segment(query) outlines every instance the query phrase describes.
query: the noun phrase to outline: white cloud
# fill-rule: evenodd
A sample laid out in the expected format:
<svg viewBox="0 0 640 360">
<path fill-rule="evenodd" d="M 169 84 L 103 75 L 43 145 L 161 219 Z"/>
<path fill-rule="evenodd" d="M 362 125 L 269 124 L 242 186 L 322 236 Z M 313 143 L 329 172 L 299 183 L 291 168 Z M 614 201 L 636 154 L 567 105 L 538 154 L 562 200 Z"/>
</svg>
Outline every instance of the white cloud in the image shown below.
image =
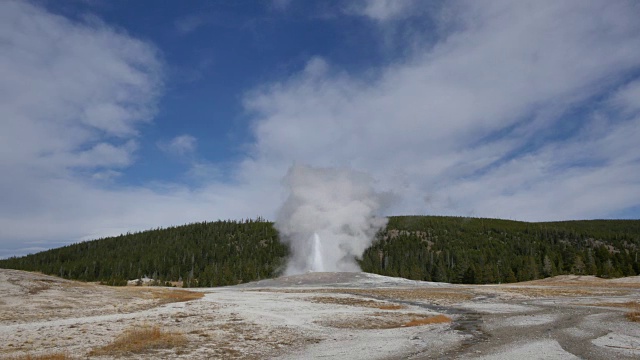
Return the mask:
<svg viewBox="0 0 640 360">
<path fill-rule="evenodd" d="M 586 1 L 574 2 L 449 2 L 441 15 L 435 15 L 438 41 L 384 67 L 366 72 L 367 78 L 353 77 L 321 57 L 313 58 L 301 72 L 279 82 L 267 84 L 247 93 L 244 104 L 251 116 L 254 139 L 248 155 L 222 177 L 233 182 L 221 182 L 218 164 L 196 161 L 190 171 L 196 176 L 213 179 L 196 188 L 165 182 L 125 188 L 107 182 L 135 163 L 140 125 L 151 120 L 161 88 L 161 62 L 153 47 L 102 24 L 73 22 L 23 2 L 3 1 L 0 5 L 0 215 L 0 256 L 19 241 L 21 248 L 42 247 L 42 240 L 76 240 L 202 220 L 264 216 L 271 217 L 284 199 L 280 181 L 292 163 L 326 167 L 346 167 L 371 173 L 379 190 L 394 190 L 400 197 L 392 213 L 424 213 L 487 216 L 532 220 L 604 217 L 640 203 L 639 119 L 637 113 L 637 84 L 626 77 L 640 68 L 640 27 L 637 3 Z M 194 137 L 182 135 L 165 144 L 176 153 L 193 153 L 198 145 Z M 392 18 L 396 10 L 383 8 L 374 16 Z"/>
<path fill-rule="evenodd" d="M 190 164 L 190 168 L 187 172 L 188 177 L 194 180 L 201 182 L 210 182 L 214 180 L 222 178 L 224 174 L 220 166 L 210 163 L 202 161 L 195 161 Z"/>
<path fill-rule="evenodd" d="M 177 136 L 168 142 L 161 142 L 158 144 L 159 148 L 168 153 L 175 155 L 184 156 L 192 153 L 196 151 L 197 145 L 197 139 L 193 136 L 186 134 Z"/>
<path fill-rule="evenodd" d="M 555 133 L 566 126 L 561 122 L 570 121 L 576 129 L 589 125 L 589 114 L 571 118 L 562 116 L 598 96 L 603 96 L 629 73 L 640 68 L 640 25 L 636 21 L 635 4 L 620 2 L 616 4 L 593 2 L 482 2 L 457 3 L 453 17 L 442 17 L 441 29 L 450 29 L 450 33 L 429 48 L 382 70 L 375 81 L 365 81 L 337 72 L 325 72 L 320 76 L 307 70 L 285 81 L 263 88 L 246 99 L 246 106 L 258 116 L 254 124 L 257 141 L 255 161 L 280 168 L 283 163 L 294 161 L 322 166 L 350 166 L 373 173 L 383 187 L 393 188 L 402 193 L 404 202 L 395 210 L 400 213 L 446 213 L 536 220 L 607 216 L 611 212 L 640 203 L 636 174 L 640 172 L 639 165 L 609 166 L 619 157 L 638 152 L 637 141 L 624 134 L 634 127 L 614 113 L 600 141 L 582 159 L 578 156 L 589 144 L 572 133 L 558 137 Z M 606 174 L 626 174 L 622 185 Z M 578 161 L 585 164 L 599 163 L 595 166 L 579 166 L 569 163 Z M 607 152 L 612 144 L 624 153 Z M 315 68 L 319 60 L 314 58 L 308 67 Z M 573 157 L 565 160 L 562 154 L 571 152 Z M 625 124 L 631 129 L 616 131 Z M 599 14 L 599 21 L 593 21 L 594 14 Z M 616 195 L 625 191 L 626 198 Z"/>
<path fill-rule="evenodd" d="M 373 20 L 382 22 L 392 20 L 400 19 L 408 15 L 412 10 L 417 8 L 420 3 L 419 1 L 411 0 L 360 0 L 358 1 L 349 2 L 345 9 L 346 13 L 368 17 Z"/>
<path fill-rule="evenodd" d="M 162 87 L 162 65 L 153 46 L 130 37 L 99 22 L 79 23 L 49 13 L 27 2 L 3 1 L 0 5 L 0 138 L 0 178 L 0 242 L 46 240 L 75 240 L 90 228 L 89 224 L 99 218 L 109 192 L 91 185 L 92 181 L 116 177 L 119 169 L 131 165 L 137 148 L 138 126 L 151 120 L 155 112 L 155 103 Z"/>
<path fill-rule="evenodd" d="M 640 80 L 636 80 L 628 84 L 619 90 L 612 98 L 612 105 L 620 107 L 622 111 L 627 113 L 640 111 Z"/>
<path fill-rule="evenodd" d="M 95 172 L 92 176 L 92 179 L 100 181 L 111 181 L 115 179 L 120 177 L 123 173 L 113 170 L 108 170 Z"/>
<path fill-rule="evenodd" d="M 215 183 L 195 190 L 180 185 L 156 183 L 138 187 L 124 187 L 111 181 L 119 176 L 123 168 L 133 165 L 136 160 L 140 125 L 148 123 L 153 117 L 162 87 L 162 63 L 154 47 L 100 23 L 75 22 L 49 13 L 26 2 L 2 1 L 0 7 L 0 148 L 0 257 L 86 239 L 161 226 L 221 218 L 237 218 L 261 215 L 265 209 L 254 205 L 250 215 L 245 215 L 252 198 L 258 198 L 265 188 L 243 189 Z M 186 136 L 176 138 L 170 145 L 177 151 L 192 151 L 196 145 L 195 139 Z"/>
<path fill-rule="evenodd" d="M 207 23 L 207 19 L 201 15 L 188 15 L 190 16 L 179 17 L 174 23 L 175 28 L 177 32 L 181 35 L 185 35 L 191 33 L 195 31 Z"/>
<path fill-rule="evenodd" d="M 2 120 L 0 139 L 0 167 L 31 165 L 34 171 L 58 171 L 80 166 L 124 166 L 130 163 L 130 154 L 134 150 L 137 124 L 149 121 L 155 112 L 155 100 L 161 87 L 160 76 L 161 66 L 153 47 L 110 29 L 103 24 L 78 24 L 61 17 L 52 15 L 25 2 L 4 1 L 0 13 L 0 76 L 3 80 L 0 86 L 0 109 Z"/>
</svg>

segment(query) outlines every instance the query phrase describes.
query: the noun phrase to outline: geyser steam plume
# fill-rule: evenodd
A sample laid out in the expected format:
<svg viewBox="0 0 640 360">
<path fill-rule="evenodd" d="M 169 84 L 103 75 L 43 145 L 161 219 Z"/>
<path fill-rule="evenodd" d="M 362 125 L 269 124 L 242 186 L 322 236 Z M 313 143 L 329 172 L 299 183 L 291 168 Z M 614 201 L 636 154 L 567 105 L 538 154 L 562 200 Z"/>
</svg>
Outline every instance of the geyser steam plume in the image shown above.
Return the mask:
<svg viewBox="0 0 640 360">
<path fill-rule="evenodd" d="M 289 190 L 289 195 L 279 212 L 275 224 L 282 240 L 290 245 L 291 253 L 285 274 L 289 275 L 304 273 L 308 271 L 360 271 L 359 267 L 355 259 L 360 258 L 373 239 L 378 230 L 385 226 L 387 219 L 377 216 L 382 207 L 384 195 L 374 191 L 372 178 L 365 174 L 345 169 L 318 168 L 295 165 L 289 171 L 284 180 Z"/>
<path fill-rule="evenodd" d="M 313 238 L 313 247 L 312 256 L 311 271 L 318 272 L 324 272 L 324 266 L 322 257 L 322 253 L 320 239 L 319 235 L 316 233 L 314 233 Z"/>
</svg>

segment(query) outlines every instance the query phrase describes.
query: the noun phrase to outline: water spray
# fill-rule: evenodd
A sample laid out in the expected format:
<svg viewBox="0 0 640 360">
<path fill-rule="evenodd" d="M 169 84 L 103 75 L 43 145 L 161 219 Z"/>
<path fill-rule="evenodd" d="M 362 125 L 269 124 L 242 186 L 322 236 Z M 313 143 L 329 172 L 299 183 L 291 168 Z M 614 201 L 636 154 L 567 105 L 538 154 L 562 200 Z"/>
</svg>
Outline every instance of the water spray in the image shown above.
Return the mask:
<svg viewBox="0 0 640 360">
<path fill-rule="evenodd" d="M 383 203 L 381 194 L 374 191 L 372 178 L 366 174 L 346 169 L 318 168 L 296 165 L 291 168 L 283 181 L 288 186 L 289 196 L 279 211 L 275 224 L 282 241 L 288 244 L 291 251 L 285 274 L 289 275 L 305 273 L 309 271 L 321 272 L 348 271 L 361 271 L 356 261 L 370 245 L 377 231 L 386 225 L 386 219 L 377 215 Z"/>
<path fill-rule="evenodd" d="M 319 236 L 316 232 L 313 235 L 313 243 L 312 260 L 311 265 L 312 263 L 311 270 L 313 272 L 323 272 L 324 270 L 323 262 L 322 258 L 321 241 Z"/>
</svg>

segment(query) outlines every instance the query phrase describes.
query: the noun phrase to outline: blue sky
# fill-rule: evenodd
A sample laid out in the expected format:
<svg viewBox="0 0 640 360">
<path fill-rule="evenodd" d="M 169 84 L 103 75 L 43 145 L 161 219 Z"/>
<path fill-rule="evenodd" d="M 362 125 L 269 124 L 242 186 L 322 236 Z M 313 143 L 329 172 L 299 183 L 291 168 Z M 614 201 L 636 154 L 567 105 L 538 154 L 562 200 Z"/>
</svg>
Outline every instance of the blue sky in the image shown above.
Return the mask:
<svg viewBox="0 0 640 360">
<path fill-rule="evenodd" d="M 176 2 L 70 2 L 46 1 L 41 3 L 48 11 L 81 21 L 88 16 L 96 16 L 107 24 L 133 37 L 146 41 L 160 52 L 160 60 L 165 68 L 163 78 L 165 87 L 152 126 L 144 130 L 139 154 L 146 160 L 121 172 L 127 182 L 141 184 L 155 180 L 188 181 L 180 170 L 166 164 L 166 154 L 157 153 L 157 142 L 167 141 L 176 134 L 207 134 L 198 143 L 198 150 L 203 160 L 222 164 L 236 161 L 244 155 L 246 143 L 251 141 L 249 126 L 250 118 L 243 113 L 242 98 L 247 91 L 262 84 L 279 80 L 303 69 L 309 59 L 320 54 L 325 59 L 351 73 L 357 73 L 392 60 L 395 52 L 380 46 L 375 35 L 376 25 L 359 16 L 342 16 L 344 2 L 274 2 L 252 1 L 209 1 L 191 2 L 187 5 Z M 181 165 L 173 159 L 175 167 Z"/>
<path fill-rule="evenodd" d="M 287 195 L 281 181 L 292 164 L 352 169 L 370 174 L 379 190 L 394 193 L 383 215 L 424 214 L 493 217 L 531 221 L 603 218 L 640 218 L 640 5 L 633 1 L 486 1 L 429 2 L 408 0 L 306 1 L 67 1 L 40 0 L 0 2 L 0 217 L 0 257 L 23 254 L 85 239 L 196 221 L 263 216 L 271 219 Z"/>
</svg>

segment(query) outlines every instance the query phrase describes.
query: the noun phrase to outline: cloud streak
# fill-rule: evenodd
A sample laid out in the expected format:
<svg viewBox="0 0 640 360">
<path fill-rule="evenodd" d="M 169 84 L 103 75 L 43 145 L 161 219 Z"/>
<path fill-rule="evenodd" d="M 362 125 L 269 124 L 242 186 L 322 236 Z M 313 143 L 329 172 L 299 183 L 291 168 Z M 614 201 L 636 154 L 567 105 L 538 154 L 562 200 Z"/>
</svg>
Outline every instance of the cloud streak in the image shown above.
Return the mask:
<svg viewBox="0 0 640 360">
<path fill-rule="evenodd" d="M 158 144 L 159 148 L 167 153 L 180 156 L 184 156 L 192 153 L 196 151 L 197 145 L 197 139 L 191 135 L 185 134 L 175 137 L 167 142 L 162 142 Z"/>
<path fill-rule="evenodd" d="M 591 193 L 612 194 L 624 191 L 630 196 L 625 202 L 613 201 L 621 207 L 638 204 L 636 170 L 626 174 L 628 185 L 620 189 L 606 177 L 581 184 L 581 180 L 599 178 L 619 154 L 609 153 L 606 144 L 617 143 L 625 149 L 637 148 L 637 144 L 617 130 L 624 125 L 634 130 L 635 122 L 615 111 L 601 118 L 603 128 L 598 141 L 603 146 L 591 148 L 589 156 L 569 165 L 578 154 L 578 148 L 591 146 L 580 135 L 593 123 L 600 106 L 596 99 L 609 96 L 638 66 L 640 27 L 633 21 L 635 4 L 621 2 L 612 7 L 600 2 L 561 3 L 545 2 L 521 4 L 495 2 L 481 5 L 472 3 L 456 3 L 456 16 L 442 20 L 441 28 L 451 30 L 435 46 L 415 54 L 409 59 L 382 69 L 373 81 L 365 81 L 331 69 L 326 62 L 322 74 L 306 69 L 290 79 L 264 88 L 247 99 L 246 106 L 259 115 L 255 124 L 259 161 L 288 161 L 292 152 L 298 161 L 326 166 L 350 166 L 370 172 L 386 187 L 403 189 L 404 203 L 395 209 L 400 213 L 440 213 L 540 220 L 606 216 L 615 205 L 603 207 L 599 201 L 568 201 L 558 208 L 556 199 L 567 198 L 576 199 Z M 580 115 L 571 114 L 594 101 L 597 108 Z M 602 21 L 593 22 L 590 14 L 603 13 Z"/>
</svg>

